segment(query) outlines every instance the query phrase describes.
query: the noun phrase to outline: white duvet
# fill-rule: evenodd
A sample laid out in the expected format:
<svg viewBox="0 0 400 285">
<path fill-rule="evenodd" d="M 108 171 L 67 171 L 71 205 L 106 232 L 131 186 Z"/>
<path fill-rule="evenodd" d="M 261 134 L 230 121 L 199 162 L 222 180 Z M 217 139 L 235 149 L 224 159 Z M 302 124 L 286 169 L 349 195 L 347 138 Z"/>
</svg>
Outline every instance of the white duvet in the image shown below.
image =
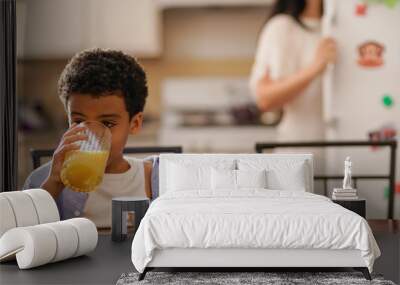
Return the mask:
<svg viewBox="0 0 400 285">
<path fill-rule="evenodd" d="M 142 221 L 134 238 L 132 246 L 132 261 L 136 269 L 141 273 L 152 258 L 155 249 L 176 248 L 254 248 L 325 249 L 359 249 L 367 267 L 372 272 L 374 260 L 381 255 L 378 247 L 366 220 L 354 213 L 345 209 L 322 196 L 300 191 L 242 190 L 233 192 L 220 193 L 218 197 L 205 193 L 201 195 L 196 191 L 190 191 L 166 193 L 153 202 Z"/>
</svg>

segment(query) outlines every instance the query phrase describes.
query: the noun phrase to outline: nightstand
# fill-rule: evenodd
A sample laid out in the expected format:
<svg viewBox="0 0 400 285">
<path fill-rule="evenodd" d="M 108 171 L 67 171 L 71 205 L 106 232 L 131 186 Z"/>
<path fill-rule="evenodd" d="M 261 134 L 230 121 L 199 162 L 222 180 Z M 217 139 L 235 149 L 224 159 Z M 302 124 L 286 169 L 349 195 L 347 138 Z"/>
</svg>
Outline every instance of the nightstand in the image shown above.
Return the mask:
<svg viewBox="0 0 400 285">
<path fill-rule="evenodd" d="M 338 204 L 345 208 L 354 212 L 358 214 L 364 218 L 366 217 L 366 201 L 365 199 L 345 200 L 334 200 L 332 199 L 333 202 Z"/>
</svg>

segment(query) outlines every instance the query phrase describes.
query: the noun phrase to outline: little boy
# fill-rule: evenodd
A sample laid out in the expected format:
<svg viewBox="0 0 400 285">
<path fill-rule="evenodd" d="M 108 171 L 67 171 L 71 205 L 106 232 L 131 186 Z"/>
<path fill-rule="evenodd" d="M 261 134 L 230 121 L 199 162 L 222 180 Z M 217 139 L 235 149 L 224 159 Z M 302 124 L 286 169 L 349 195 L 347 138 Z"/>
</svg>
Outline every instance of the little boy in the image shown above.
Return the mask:
<svg viewBox="0 0 400 285">
<path fill-rule="evenodd" d="M 67 113 L 70 127 L 64 134 L 52 157 L 52 161 L 33 171 L 25 182 L 24 189 L 35 188 L 44 188 L 56 199 L 62 219 L 84 216 L 90 219 L 99 227 L 111 227 L 111 198 L 118 196 L 126 196 L 153 197 L 152 192 L 158 192 L 158 159 L 154 157 L 148 160 L 135 159 L 123 156 L 123 150 L 126 144 L 129 134 L 136 134 L 141 130 L 143 118 L 143 110 L 148 93 L 145 72 L 134 58 L 118 51 L 95 49 L 81 52 L 74 56 L 66 66 L 60 77 L 58 85 L 59 96 Z M 60 178 L 60 174 L 66 153 L 79 148 L 75 142 L 88 139 L 79 132 L 85 127 L 77 125 L 85 121 L 98 121 L 110 129 L 112 135 L 111 142 L 111 148 L 103 180 L 94 192 L 86 193 L 74 192 L 64 186 Z"/>
</svg>

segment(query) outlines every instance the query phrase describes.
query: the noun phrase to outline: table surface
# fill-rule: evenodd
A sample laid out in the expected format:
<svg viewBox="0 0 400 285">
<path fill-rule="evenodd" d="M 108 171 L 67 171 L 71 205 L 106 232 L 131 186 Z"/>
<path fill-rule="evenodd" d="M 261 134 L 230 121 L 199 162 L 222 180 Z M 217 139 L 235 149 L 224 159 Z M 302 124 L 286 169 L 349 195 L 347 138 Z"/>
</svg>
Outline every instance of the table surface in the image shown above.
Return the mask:
<svg viewBox="0 0 400 285">
<path fill-rule="evenodd" d="M 97 248 L 87 256 L 83 256 L 27 270 L 19 270 L 15 261 L 0 264 L 0 285 L 13 284 L 115 284 L 122 273 L 135 271 L 130 257 L 132 238 L 122 242 L 112 242 L 110 233 L 100 233 Z M 384 274 L 386 278 L 398 282 L 396 275 L 398 273 L 396 269 L 400 267 L 400 264 L 393 264 L 393 257 L 391 256 L 393 243 L 390 241 L 400 239 L 400 220 L 368 220 L 377 241 L 382 251 L 382 256 L 376 261 L 375 271 Z M 398 263 L 400 258 L 395 258 Z"/>
<path fill-rule="evenodd" d="M 99 234 L 98 244 L 95 250 L 87 255 L 54 263 L 31 269 L 25 270 L 19 270 L 15 260 L 13 261 L 0 264 L 0 285 L 17 284 L 115 284 L 122 273 L 135 271 L 130 257 L 132 238 L 121 242 L 112 242 L 110 234 Z"/>
</svg>

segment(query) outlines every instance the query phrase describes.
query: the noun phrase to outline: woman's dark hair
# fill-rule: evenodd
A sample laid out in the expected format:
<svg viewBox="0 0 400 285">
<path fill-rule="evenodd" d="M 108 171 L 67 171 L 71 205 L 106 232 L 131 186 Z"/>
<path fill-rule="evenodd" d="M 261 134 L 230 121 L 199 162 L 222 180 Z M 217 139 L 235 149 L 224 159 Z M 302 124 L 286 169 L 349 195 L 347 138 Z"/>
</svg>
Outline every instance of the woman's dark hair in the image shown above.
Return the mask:
<svg viewBox="0 0 400 285">
<path fill-rule="evenodd" d="M 70 93 L 78 93 L 94 97 L 105 96 L 114 92 L 121 92 L 125 102 L 126 108 L 131 119 L 136 114 L 143 111 L 148 93 L 146 75 L 143 69 L 136 59 L 120 51 L 95 49 L 86 50 L 75 55 L 65 67 L 60 77 L 58 84 L 58 92 L 61 100 L 66 108 Z"/>
<path fill-rule="evenodd" d="M 273 17 L 279 14 L 283 14 L 291 16 L 294 20 L 302 26 L 302 27 L 307 28 L 300 18 L 301 15 L 305 9 L 307 4 L 305 0 L 277 0 L 273 6 L 271 12 L 268 17 L 267 21 Z M 323 12 L 323 1 L 321 0 L 321 16 Z"/>
</svg>

